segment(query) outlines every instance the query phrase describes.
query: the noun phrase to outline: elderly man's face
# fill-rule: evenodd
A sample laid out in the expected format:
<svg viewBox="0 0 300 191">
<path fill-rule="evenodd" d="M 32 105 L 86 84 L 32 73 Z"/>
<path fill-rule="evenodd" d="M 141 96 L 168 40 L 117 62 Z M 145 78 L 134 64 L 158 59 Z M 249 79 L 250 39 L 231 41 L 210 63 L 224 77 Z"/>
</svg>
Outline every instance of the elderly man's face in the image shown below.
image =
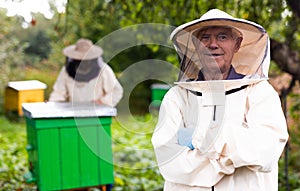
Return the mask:
<svg viewBox="0 0 300 191">
<path fill-rule="evenodd" d="M 232 29 L 223 27 L 210 27 L 201 31 L 197 35 L 197 52 L 203 63 L 205 68 L 209 68 L 212 69 L 218 66 L 218 70 L 223 74 L 229 71 L 234 53 L 235 53 L 239 50 L 242 39 L 233 33 Z"/>
</svg>

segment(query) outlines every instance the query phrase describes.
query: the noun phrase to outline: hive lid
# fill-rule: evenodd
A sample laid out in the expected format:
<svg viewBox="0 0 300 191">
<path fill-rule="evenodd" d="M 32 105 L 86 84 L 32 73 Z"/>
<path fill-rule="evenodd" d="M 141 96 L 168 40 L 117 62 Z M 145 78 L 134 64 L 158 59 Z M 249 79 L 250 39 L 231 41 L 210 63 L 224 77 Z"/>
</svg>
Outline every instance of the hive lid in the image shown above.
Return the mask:
<svg viewBox="0 0 300 191">
<path fill-rule="evenodd" d="M 8 82 L 8 85 L 7 86 L 16 90 L 27 90 L 42 89 L 46 89 L 47 85 L 46 84 L 41 82 L 37 80 L 27 80 L 25 81 L 16 81 Z"/>
<path fill-rule="evenodd" d="M 88 102 L 89 103 L 82 103 L 84 102 L 79 103 L 63 102 L 36 102 L 32 103 L 23 103 L 22 106 L 23 112 L 26 117 L 33 118 L 57 118 L 80 117 L 88 117 L 111 116 L 116 116 L 117 112 L 116 108 L 110 107 L 111 106 L 100 105 Z"/>
<path fill-rule="evenodd" d="M 171 85 L 159 83 L 156 83 L 151 85 L 151 89 L 162 89 L 167 90 L 171 88 Z"/>
</svg>

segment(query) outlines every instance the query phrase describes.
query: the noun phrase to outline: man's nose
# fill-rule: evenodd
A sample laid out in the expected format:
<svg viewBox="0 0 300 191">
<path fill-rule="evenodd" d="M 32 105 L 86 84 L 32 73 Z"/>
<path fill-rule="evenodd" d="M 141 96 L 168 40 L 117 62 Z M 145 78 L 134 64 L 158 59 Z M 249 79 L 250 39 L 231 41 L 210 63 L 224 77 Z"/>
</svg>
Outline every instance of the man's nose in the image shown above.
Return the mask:
<svg viewBox="0 0 300 191">
<path fill-rule="evenodd" d="M 219 47 L 217 38 L 213 37 L 211 37 L 209 41 L 208 48 L 213 49 L 215 49 Z"/>
</svg>

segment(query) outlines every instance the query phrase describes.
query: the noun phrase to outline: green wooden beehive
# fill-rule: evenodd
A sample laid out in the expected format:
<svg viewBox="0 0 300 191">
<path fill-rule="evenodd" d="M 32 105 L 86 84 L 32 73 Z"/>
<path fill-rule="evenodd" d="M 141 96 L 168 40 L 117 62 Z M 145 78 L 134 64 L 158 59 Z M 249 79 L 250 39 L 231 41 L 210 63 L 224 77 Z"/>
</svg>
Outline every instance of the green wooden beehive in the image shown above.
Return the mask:
<svg viewBox="0 0 300 191">
<path fill-rule="evenodd" d="M 156 107 L 159 107 L 164 96 L 170 88 L 170 86 L 166 84 L 152 84 L 151 87 L 151 97 L 152 105 Z"/>
<path fill-rule="evenodd" d="M 116 116 L 116 109 L 104 106 L 98 106 L 90 104 L 80 104 L 76 105 L 69 103 L 29 103 L 23 104 L 23 111 L 26 119 L 27 135 L 27 147 L 29 166 L 29 173 L 27 173 L 27 182 L 34 181 L 40 191 L 49 190 L 65 190 L 79 188 L 85 188 L 113 184 L 114 179 L 113 172 L 113 163 L 110 124 L 111 126 L 112 116 Z"/>
</svg>

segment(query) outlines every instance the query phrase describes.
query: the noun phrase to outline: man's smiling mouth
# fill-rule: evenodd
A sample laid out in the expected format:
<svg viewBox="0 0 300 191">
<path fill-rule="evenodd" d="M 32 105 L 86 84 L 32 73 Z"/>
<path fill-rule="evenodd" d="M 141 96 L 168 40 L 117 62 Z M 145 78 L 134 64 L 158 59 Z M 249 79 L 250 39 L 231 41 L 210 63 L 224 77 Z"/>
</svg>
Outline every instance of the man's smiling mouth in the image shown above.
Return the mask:
<svg viewBox="0 0 300 191">
<path fill-rule="evenodd" d="M 213 53 L 215 54 L 204 54 L 207 56 L 215 57 L 219 56 L 223 56 L 225 54 L 219 54 Z"/>
</svg>

